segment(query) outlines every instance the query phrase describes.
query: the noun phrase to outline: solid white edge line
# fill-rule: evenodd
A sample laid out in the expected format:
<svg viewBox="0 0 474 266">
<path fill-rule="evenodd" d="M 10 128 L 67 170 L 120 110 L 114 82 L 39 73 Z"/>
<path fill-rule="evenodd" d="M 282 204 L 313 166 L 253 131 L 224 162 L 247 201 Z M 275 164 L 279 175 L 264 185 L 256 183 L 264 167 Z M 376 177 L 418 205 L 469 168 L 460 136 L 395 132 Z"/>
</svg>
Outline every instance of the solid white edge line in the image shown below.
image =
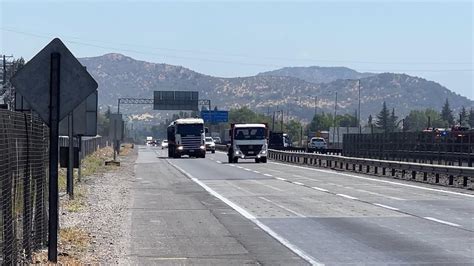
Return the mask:
<svg viewBox="0 0 474 266">
<path fill-rule="evenodd" d="M 168 160 L 169 163 L 193 181 L 202 187 L 208 192 L 225 203 L 243 216 L 251 221 L 271 236 L 289 249 L 296 254 L 311 264 L 319 266 L 323 266 L 324 264 L 319 262 L 314 258 L 296 246 L 264 224 L 251 214 L 244 209 L 234 203 L 221 195 L 181 168 Z"/>
<path fill-rule="evenodd" d="M 313 189 L 325 192 L 328 192 L 328 190 L 322 188 L 316 187 L 312 187 Z"/>
<path fill-rule="evenodd" d="M 268 163 L 287 166 L 309 170 L 327 173 L 346 176 L 352 177 L 365 180 L 369 180 L 377 182 L 392 184 L 402 186 L 414 188 L 431 191 L 444 193 L 474 198 L 474 195 L 456 192 L 438 189 L 436 189 L 407 184 L 400 183 L 391 181 L 376 179 L 365 177 L 349 174 L 336 172 L 336 171 L 325 170 L 299 166 L 288 164 L 274 162 L 270 162 Z"/>
<path fill-rule="evenodd" d="M 356 199 L 358 198 L 354 197 L 344 194 L 336 194 L 336 195 L 346 198 L 354 200 L 358 200 Z"/>
<path fill-rule="evenodd" d="M 431 217 L 424 217 L 425 219 L 440 223 L 452 226 L 459 227 L 460 227 L 460 225 L 453 223 L 445 221 Z"/>
<path fill-rule="evenodd" d="M 381 204 L 375 203 L 372 204 L 374 205 L 388 209 L 392 210 L 397 211 L 400 209 L 389 206 Z"/>
</svg>

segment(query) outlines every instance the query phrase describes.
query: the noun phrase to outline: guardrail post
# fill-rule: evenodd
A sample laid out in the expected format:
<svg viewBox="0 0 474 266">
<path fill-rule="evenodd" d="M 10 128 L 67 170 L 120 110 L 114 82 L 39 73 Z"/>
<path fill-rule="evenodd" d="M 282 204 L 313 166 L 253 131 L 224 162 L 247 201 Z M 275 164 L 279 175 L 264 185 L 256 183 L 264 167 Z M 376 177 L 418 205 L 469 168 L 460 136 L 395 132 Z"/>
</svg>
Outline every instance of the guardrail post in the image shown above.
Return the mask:
<svg viewBox="0 0 474 266">
<path fill-rule="evenodd" d="M 416 171 L 412 171 L 412 179 L 415 179 L 416 181 Z"/>
<path fill-rule="evenodd" d="M 382 175 L 385 176 L 386 174 L 386 169 L 384 166 L 382 169 Z"/>
<path fill-rule="evenodd" d="M 448 181 L 450 186 L 451 185 L 452 186 L 453 185 L 453 181 L 454 179 L 453 175 L 450 175 Z"/>
<path fill-rule="evenodd" d="M 370 171 L 370 167 L 368 164 L 366 167 L 366 173 L 369 173 Z"/>
<path fill-rule="evenodd" d="M 374 174 L 376 174 L 377 176 L 378 172 L 378 167 L 376 166 L 374 166 Z"/>
<path fill-rule="evenodd" d="M 437 172 L 435 175 L 435 183 L 438 184 L 439 182 L 439 175 Z"/>
<path fill-rule="evenodd" d="M 423 181 L 427 181 L 427 172 L 424 172 L 423 175 Z"/>
<path fill-rule="evenodd" d="M 391 170 L 391 176 L 394 177 L 396 172 L 396 170 L 397 169 L 393 168 Z"/>
</svg>

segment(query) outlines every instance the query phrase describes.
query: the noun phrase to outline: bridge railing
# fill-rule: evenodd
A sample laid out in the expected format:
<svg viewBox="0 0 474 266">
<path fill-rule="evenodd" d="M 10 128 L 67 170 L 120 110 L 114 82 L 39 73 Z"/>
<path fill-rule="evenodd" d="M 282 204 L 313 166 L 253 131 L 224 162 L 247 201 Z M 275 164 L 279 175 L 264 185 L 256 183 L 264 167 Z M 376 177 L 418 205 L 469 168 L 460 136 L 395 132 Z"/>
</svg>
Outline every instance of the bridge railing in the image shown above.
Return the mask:
<svg viewBox="0 0 474 266">
<path fill-rule="evenodd" d="M 474 169 L 471 167 L 449 166 L 406 162 L 371 159 L 322 154 L 307 153 L 275 150 L 269 150 L 269 159 L 290 163 L 328 168 L 336 170 L 348 171 L 373 175 L 389 177 L 401 179 L 461 188 L 468 189 L 474 189 Z"/>
</svg>

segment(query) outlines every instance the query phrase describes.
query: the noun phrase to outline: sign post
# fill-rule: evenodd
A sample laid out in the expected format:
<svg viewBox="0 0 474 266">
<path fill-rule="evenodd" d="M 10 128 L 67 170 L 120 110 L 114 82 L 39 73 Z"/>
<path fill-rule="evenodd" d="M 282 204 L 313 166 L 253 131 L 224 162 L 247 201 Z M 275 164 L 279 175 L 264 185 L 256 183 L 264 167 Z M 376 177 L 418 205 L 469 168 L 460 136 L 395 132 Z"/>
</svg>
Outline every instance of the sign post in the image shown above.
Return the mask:
<svg viewBox="0 0 474 266">
<path fill-rule="evenodd" d="M 58 186 L 59 132 L 59 121 L 64 118 L 89 95 L 99 87 L 96 82 L 67 48 L 60 39 L 55 38 L 28 62 L 24 67 L 19 70 L 11 80 L 16 89 L 23 97 L 29 107 L 36 112 L 49 127 L 50 131 L 49 138 L 49 190 L 48 249 L 48 260 L 52 262 L 57 262 L 58 220 Z"/>
<path fill-rule="evenodd" d="M 49 158 L 49 203 L 48 244 L 48 261 L 57 262 L 58 220 L 58 164 L 59 132 L 60 88 L 60 59 L 61 57 L 59 53 L 51 53 L 50 86 L 50 100 L 49 102 L 50 108 L 49 117 L 50 135 L 49 143 L 50 141 Z"/>
<path fill-rule="evenodd" d="M 68 145 L 69 147 L 68 152 L 68 156 L 67 177 L 67 192 L 71 200 L 74 198 L 74 166 L 74 138 L 73 131 L 74 133 L 73 127 L 74 123 L 73 122 L 73 112 L 71 112 L 68 116 Z"/>
</svg>

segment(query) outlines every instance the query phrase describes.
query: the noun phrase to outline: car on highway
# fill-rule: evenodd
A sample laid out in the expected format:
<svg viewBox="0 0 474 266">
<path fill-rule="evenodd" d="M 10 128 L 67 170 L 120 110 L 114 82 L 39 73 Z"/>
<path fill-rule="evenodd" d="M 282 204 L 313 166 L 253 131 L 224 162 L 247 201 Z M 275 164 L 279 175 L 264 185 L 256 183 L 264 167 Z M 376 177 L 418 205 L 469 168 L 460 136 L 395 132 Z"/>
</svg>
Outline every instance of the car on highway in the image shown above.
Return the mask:
<svg viewBox="0 0 474 266">
<path fill-rule="evenodd" d="M 215 153 L 216 148 L 215 145 L 214 139 L 211 137 L 206 137 L 205 139 L 205 143 L 206 151 L 211 151 L 211 153 Z"/>
<path fill-rule="evenodd" d="M 308 148 L 313 149 L 319 149 L 317 150 L 327 149 L 327 143 L 325 139 L 320 137 L 313 137 L 308 144 Z"/>
<path fill-rule="evenodd" d="M 161 143 L 162 150 L 163 149 L 168 148 L 168 140 L 163 140 Z"/>
<path fill-rule="evenodd" d="M 214 143 L 217 144 L 221 144 L 222 142 L 220 137 L 213 137 Z"/>
</svg>

